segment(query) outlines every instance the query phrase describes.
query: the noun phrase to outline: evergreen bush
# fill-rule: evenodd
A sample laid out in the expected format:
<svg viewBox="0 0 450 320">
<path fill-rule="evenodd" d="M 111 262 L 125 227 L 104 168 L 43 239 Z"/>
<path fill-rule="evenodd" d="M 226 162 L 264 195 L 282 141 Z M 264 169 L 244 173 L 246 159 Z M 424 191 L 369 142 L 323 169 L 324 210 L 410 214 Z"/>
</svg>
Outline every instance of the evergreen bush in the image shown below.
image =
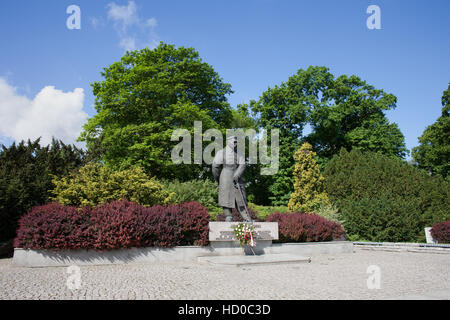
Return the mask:
<svg viewBox="0 0 450 320">
<path fill-rule="evenodd" d="M 324 173 L 326 189 L 331 201 L 339 208 L 340 214 L 345 231 L 350 237 L 372 241 L 411 242 L 424 242 L 424 227 L 450 219 L 450 184 L 441 177 L 432 177 L 425 172 L 414 167 L 399 159 L 372 152 L 362 152 L 355 149 L 349 152 L 342 148 L 339 154 L 333 157 Z"/>
<path fill-rule="evenodd" d="M 330 204 L 328 197 L 324 189 L 324 178 L 321 174 L 319 167 L 315 159 L 316 153 L 312 151 L 312 146 L 308 143 L 304 143 L 300 149 L 295 152 L 294 157 L 296 162 L 294 170 L 294 191 L 291 195 L 288 205 L 288 209 L 291 211 L 311 212 L 326 204 Z"/>
<path fill-rule="evenodd" d="M 217 183 L 207 179 L 203 180 L 194 180 L 182 182 L 178 180 L 165 180 L 161 181 L 163 185 L 165 190 L 172 194 L 170 202 L 174 204 L 179 204 L 194 201 L 200 203 L 209 209 L 213 209 L 217 207 L 218 197 L 218 185 Z"/>
<path fill-rule="evenodd" d="M 62 141 L 52 140 L 51 144 L 47 146 L 40 146 L 39 139 L 32 141 L 14 143 L 9 147 L 2 146 L 0 150 L 0 242 L 15 238 L 18 219 L 35 205 L 42 205 L 48 202 L 51 196 L 50 190 L 54 187 L 52 181 L 54 176 L 59 177 L 63 176 L 80 167 L 85 161 L 85 155 L 83 151 L 71 145 L 65 145 Z"/>
</svg>

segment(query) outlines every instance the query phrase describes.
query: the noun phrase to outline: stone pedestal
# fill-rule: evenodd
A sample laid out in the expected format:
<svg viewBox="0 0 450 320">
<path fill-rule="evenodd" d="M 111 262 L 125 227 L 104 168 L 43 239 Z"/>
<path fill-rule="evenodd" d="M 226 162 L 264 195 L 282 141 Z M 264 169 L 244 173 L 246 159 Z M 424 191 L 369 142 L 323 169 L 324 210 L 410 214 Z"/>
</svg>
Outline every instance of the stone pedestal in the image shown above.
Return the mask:
<svg viewBox="0 0 450 320">
<path fill-rule="evenodd" d="M 272 246 L 272 240 L 278 240 L 278 222 L 256 222 L 252 223 L 255 233 L 255 246 L 250 249 L 247 245 L 240 249 L 240 243 L 234 236 L 233 228 L 237 226 L 240 222 L 209 222 L 209 240 L 212 248 L 222 249 L 220 250 L 228 249 L 232 252 L 240 251 L 247 255 L 253 255 L 252 248 L 254 253 L 258 255 L 264 254 L 267 249 Z"/>
<path fill-rule="evenodd" d="M 426 227 L 425 229 L 424 227 L 426 239 L 426 243 L 431 244 L 436 244 L 437 242 L 432 236 L 430 231 L 431 229 L 431 227 Z"/>
</svg>

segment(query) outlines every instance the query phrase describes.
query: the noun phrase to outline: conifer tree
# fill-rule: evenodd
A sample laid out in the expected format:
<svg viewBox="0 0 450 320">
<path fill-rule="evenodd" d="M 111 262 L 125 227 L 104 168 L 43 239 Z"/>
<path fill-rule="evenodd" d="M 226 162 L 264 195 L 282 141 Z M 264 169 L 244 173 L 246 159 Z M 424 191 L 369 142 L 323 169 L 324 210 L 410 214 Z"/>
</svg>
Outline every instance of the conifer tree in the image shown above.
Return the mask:
<svg viewBox="0 0 450 320">
<path fill-rule="evenodd" d="M 319 166 L 315 160 L 316 154 L 309 143 L 304 143 L 299 150 L 296 151 L 294 155 L 295 164 L 294 173 L 294 191 L 291 195 L 288 205 L 288 209 L 291 211 L 310 212 L 317 210 L 322 205 L 330 205 L 330 202 L 326 193 L 324 190 L 324 178 L 320 172 Z"/>
</svg>

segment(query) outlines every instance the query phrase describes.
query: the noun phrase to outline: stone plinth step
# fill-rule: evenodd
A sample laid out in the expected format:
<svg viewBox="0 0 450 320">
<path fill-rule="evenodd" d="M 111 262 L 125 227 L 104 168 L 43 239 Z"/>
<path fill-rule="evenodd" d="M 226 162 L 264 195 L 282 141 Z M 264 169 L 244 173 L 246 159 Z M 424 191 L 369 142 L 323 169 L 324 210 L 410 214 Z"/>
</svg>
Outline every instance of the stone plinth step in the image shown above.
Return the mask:
<svg viewBox="0 0 450 320">
<path fill-rule="evenodd" d="M 265 254 L 263 255 L 242 255 L 220 256 L 208 256 L 198 257 L 198 262 L 208 263 L 215 265 L 243 266 L 258 265 L 276 264 L 299 263 L 310 263 L 312 258 L 293 254 Z"/>
</svg>

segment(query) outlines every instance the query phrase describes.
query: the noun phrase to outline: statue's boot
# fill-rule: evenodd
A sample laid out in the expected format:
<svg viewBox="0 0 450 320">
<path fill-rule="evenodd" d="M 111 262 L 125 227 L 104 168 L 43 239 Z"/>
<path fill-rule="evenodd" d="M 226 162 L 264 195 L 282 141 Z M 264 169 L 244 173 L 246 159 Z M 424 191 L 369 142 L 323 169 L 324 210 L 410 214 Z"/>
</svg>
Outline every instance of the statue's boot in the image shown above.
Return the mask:
<svg viewBox="0 0 450 320">
<path fill-rule="evenodd" d="M 241 216 L 245 222 L 253 222 L 252 218 L 251 218 L 247 212 L 246 208 L 242 206 L 237 206 L 237 209 Z"/>
<path fill-rule="evenodd" d="M 225 222 L 232 222 L 232 209 L 230 208 L 224 208 L 223 211 L 225 218 Z"/>
</svg>

